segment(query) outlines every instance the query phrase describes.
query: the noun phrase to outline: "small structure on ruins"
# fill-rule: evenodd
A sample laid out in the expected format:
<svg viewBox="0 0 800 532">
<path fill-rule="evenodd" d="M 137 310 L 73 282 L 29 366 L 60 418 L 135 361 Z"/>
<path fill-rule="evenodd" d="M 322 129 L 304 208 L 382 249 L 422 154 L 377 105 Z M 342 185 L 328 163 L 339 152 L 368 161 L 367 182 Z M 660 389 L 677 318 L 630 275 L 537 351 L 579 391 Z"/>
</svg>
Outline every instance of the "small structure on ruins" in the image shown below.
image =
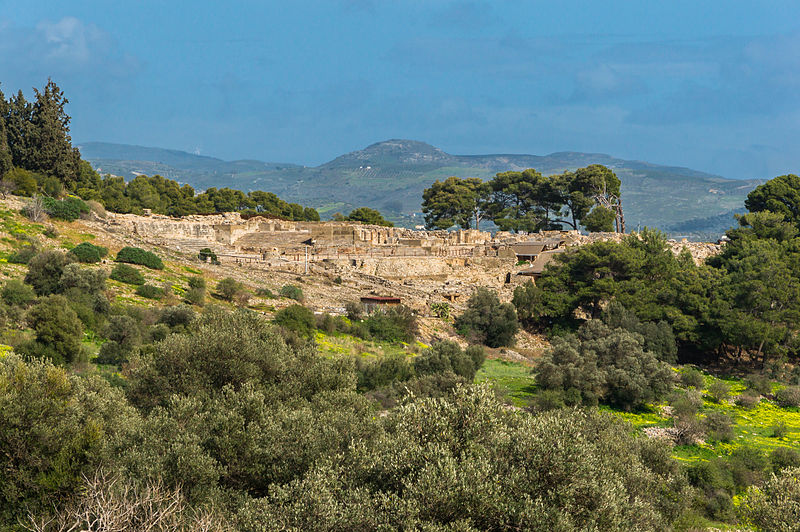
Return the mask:
<svg viewBox="0 0 800 532">
<path fill-rule="evenodd" d="M 397 297 L 377 296 L 365 296 L 360 298 L 360 300 L 366 312 L 370 313 L 380 308 L 401 305 L 401 298 Z"/>
</svg>

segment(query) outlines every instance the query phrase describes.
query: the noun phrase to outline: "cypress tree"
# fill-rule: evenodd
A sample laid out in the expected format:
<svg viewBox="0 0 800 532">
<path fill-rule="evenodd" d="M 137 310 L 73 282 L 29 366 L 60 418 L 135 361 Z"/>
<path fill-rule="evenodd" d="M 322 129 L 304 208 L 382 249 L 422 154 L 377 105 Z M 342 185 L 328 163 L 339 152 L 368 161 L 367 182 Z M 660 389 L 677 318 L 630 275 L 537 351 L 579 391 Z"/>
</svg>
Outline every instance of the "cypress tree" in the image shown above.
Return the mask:
<svg viewBox="0 0 800 532">
<path fill-rule="evenodd" d="M 17 94 L 17 95 L 9 99 L 5 116 L 5 124 L 7 135 L 7 140 L 13 165 L 21 168 L 30 169 L 28 162 L 31 152 L 31 137 L 32 129 L 31 116 L 32 108 L 31 104 L 27 102 L 21 90 Z"/>
<path fill-rule="evenodd" d="M 78 170 L 79 154 L 77 150 L 72 147 L 69 131 L 70 118 L 64 110 L 68 100 L 56 84 L 50 78 L 42 91 L 35 89 L 36 101 L 32 108 L 31 122 L 33 127 L 32 134 L 32 144 L 34 148 L 31 153 L 28 169 L 58 178 L 68 190 L 74 190 Z"/>
<path fill-rule="evenodd" d="M 9 149 L 6 122 L 6 117 L 8 110 L 8 105 L 4 95 L 0 89 L 0 179 L 12 168 L 11 154 Z"/>
</svg>

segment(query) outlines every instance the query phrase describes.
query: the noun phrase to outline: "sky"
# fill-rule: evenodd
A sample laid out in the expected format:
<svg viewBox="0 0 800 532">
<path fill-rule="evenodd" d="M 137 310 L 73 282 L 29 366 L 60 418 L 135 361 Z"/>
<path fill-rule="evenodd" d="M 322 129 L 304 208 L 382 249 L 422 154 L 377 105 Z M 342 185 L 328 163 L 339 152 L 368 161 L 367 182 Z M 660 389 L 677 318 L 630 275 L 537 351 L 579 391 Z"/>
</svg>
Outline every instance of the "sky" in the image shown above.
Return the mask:
<svg viewBox="0 0 800 532">
<path fill-rule="evenodd" d="M 74 142 L 101 141 L 178 149 L 227 159 L 248 159 L 316 165 L 375 142 L 395 138 L 422 140 L 453 154 L 591 152 L 691 168 L 734 178 L 767 178 L 800 171 L 800 2 L 776 0 L 567 1 L 337 0 L 320 1 L 160 0 L 35 1 L 0 0 L 0 88 L 8 95 L 20 89 L 29 97 L 51 77 L 66 92 Z"/>
</svg>

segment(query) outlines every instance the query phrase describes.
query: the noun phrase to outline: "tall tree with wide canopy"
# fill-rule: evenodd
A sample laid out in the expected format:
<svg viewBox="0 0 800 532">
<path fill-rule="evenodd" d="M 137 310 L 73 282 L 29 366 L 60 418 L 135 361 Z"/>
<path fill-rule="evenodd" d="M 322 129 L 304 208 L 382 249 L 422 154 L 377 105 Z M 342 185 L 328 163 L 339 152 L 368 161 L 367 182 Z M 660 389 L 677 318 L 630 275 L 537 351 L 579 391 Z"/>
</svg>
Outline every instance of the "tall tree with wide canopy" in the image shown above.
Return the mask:
<svg viewBox="0 0 800 532">
<path fill-rule="evenodd" d="M 463 229 L 470 229 L 474 220 L 474 226 L 477 230 L 484 215 L 485 199 L 488 193 L 489 187 L 478 178 L 460 178 L 453 176 L 442 182 L 436 180 L 431 187 L 424 190 L 423 195 L 422 211 L 425 215 L 426 226 L 430 229 L 447 229 L 457 224 Z"/>
<path fill-rule="evenodd" d="M 745 202 L 745 207 L 751 212 L 769 211 L 783 215 L 785 220 L 800 226 L 800 177 L 793 174 L 789 174 L 776 177 L 757 187 L 749 193 Z"/>
</svg>

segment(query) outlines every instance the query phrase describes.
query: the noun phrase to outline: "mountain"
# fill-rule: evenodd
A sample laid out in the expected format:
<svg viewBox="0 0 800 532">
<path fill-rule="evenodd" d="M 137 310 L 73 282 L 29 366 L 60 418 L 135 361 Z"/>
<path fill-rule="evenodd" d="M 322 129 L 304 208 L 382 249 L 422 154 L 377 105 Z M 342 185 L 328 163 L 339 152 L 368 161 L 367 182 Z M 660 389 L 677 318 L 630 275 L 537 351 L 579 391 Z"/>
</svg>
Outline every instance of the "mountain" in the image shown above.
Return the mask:
<svg viewBox="0 0 800 532">
<path fill-rule="evenodd" d="M 190 184 L 200 190 L 210 187 L 230 187 L 245 190 L 268 189 L 286 200 L 314 206 L 324 215 L 366 205 L 378 209 L 404 224 L 422 223 L 419 215 L 422 191 L 437 179 L 441 180 L 450 176 L 490 178 L 498 172 L 534 168 L 547 175 L 598 163 L 613 169 L 622 182 L 623 203 L 628 227 L 647 226 L 660 228 L 678 236 L 697 238 L 714 238 L 734 223 L 733 214 L 744 211 L 743 202 L 748 192 L 763 181 L 756 180 L 734 180 L 681 167 L 663 166 L 641 161 L 619 159 L 606 154 L 571 152 L 558 152 L 543 156 L 519 154 L 453 155 L 424 142 L 395 139 L 373 144 L 363 149 L 342 155 L 320 166 L 308 167 L 295 164 L 244 160 L 230 161 L 173 150 L 94 142 L 79 145 L 82 154 L 99 172 L 132 177 L 139 174 L 157 174 Z"/>
</svg>

